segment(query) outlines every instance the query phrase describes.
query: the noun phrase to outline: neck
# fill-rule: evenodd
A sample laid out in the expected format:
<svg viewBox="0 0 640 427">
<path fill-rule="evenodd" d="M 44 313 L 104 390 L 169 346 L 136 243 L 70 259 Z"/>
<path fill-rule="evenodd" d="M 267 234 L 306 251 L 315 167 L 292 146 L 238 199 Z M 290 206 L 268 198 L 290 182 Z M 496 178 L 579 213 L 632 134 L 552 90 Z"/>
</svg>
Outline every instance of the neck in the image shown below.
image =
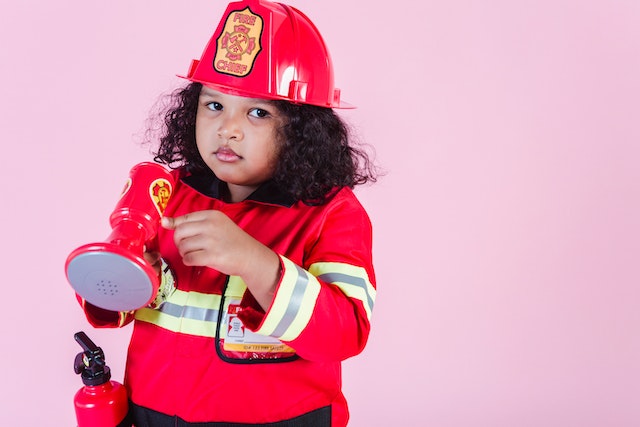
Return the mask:
<svg viewBox="0 0 640 427">
<path fill-rule="evenodd" d="M 234 203 L 240 202 L 244 200 L 250 196 L 259 186 L 247 186 L 231 184 L 227 183 L 227 191 L 224 198 L 227 202 Z"/>
</svg>

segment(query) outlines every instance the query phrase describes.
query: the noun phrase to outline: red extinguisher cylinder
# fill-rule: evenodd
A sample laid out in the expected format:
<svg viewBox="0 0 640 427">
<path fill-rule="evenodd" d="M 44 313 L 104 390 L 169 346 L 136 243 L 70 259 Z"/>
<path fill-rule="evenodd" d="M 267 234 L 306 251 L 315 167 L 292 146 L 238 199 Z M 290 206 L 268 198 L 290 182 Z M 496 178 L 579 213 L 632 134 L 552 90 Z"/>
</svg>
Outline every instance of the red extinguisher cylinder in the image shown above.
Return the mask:
<svg viewBox="0 0 640 427">
<path fill-rule="evenodd" d="M 78 427 L 115 427 L 121 424 L 127 416 L 128 408 L 127 392 L 124 386 L 116 381 L 110 381 L 98 386 L 84 386 L 76 393 L 74 399 L 76 418 Z"/>
</svg>

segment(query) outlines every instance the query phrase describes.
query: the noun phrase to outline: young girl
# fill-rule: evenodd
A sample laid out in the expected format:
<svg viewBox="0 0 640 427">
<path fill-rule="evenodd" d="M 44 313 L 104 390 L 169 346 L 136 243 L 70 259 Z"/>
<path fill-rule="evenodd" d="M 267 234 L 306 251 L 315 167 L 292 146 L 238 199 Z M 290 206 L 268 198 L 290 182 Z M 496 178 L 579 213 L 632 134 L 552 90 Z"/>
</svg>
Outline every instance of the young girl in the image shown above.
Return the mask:
<svg viewBox="0 0 640 427">
<path fill-rule="evenodd" d="M 371 249 L 372 240 L 370 219 L 350 189 L 375 178 L 366 153 L 349 145 L 348 129 L 332 108 L 344 107 L 338 90 L 334 88 L 331 61 L 318 31 L 302 13 L 288 6 L 257 0 L 230 4 L 200 61 L 195 61 L 187 78 L 191 83 L 174 93 L 155 160 L 171 166 L 177 181 L 156 240 L 144 257 L 158 268 L 162 283 L 158 298 L 152 304 L 132 312 L 111 312 L 82 301 L 87 318 L 96 327 L 119 327 L 134 321 L 125 378 L 130 400 L 130 418 L 135 426 L 346 426 L 348 419 L 347 405 L 341 390 L 341 361 L 362 352 L 369 333 L 371 312 L 376 294 Z"/>
</svg>

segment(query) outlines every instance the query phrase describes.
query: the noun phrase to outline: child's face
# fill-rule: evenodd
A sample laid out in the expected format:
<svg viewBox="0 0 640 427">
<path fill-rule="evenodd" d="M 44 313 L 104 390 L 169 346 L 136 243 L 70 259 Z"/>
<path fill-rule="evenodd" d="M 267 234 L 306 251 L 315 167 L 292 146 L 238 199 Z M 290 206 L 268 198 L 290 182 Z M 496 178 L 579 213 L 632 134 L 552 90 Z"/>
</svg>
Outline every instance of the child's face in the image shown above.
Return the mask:
<svg viewBox="0 0 640 427">
<path fill-rule="evenodd" d="M 273 103 L 267 100 L 229 95 L 204 86 L 199 97 L 196 119 L 196 141 L 199 152 L 204 161 L 217 177 L 228 184 L 233 202 L 243 200 L 255 190 L 259 185 L 272 177 L 278 155 L 277 130 L 283 119 Z"/>
</svg>

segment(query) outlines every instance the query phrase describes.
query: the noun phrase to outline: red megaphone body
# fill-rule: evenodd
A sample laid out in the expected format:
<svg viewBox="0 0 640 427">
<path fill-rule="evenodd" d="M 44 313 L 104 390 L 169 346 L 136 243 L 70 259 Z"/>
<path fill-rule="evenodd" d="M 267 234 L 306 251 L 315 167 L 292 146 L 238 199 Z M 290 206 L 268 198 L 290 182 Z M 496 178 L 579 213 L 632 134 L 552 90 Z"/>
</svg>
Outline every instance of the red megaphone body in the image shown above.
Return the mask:
<svg viewBox="0 0 640 427">
<path fill-rule="evenodd" d="M 77 294 L 93 305 L 112 311 L 125 311 L 134 310 L 148 304 L 155 298 L 159 285 L 159 279 L 155 270 L 143 257 L 145 244 L 156 236 L 161 217 L 172 193 L 174 185 L 174 179 L 168 170 L 160 164 L 144 162 L 132 167 L 129 178 L 118 203 L 110 218 L 112 232 L 104 242 L 86 244 L 76 249 L 68 256 L 65 267 L 67 279 Z"/>
</svg>

